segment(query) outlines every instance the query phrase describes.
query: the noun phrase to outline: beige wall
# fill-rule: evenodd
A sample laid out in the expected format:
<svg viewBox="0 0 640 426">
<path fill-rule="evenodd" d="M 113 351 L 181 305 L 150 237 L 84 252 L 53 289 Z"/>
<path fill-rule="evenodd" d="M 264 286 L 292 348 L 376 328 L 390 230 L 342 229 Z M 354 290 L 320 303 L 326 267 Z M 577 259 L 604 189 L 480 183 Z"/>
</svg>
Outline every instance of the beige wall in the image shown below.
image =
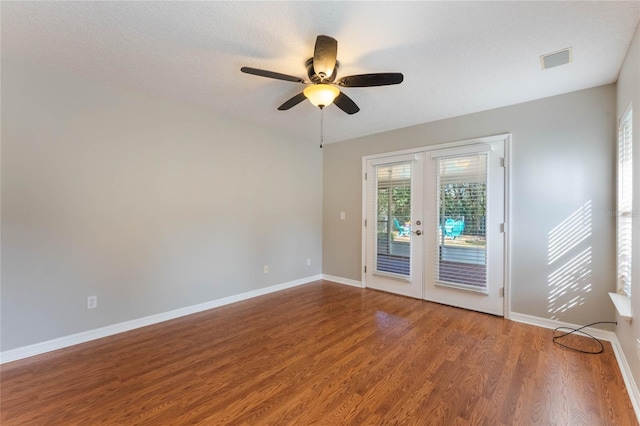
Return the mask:
<svg viewBox="0 0 640 426">
<path fill-rule="evenodd" d="M 65 73 L 46 71 L 2 59 L 2 280 L 1 319 L 2 351 L 40 342 L 319 274 L 321 270 L 321 151 L 316 144 L 300 143 L 265 129 L 220 118 L 210 112 L 94 83 Z M 99 309 L 86 311 L 86 296 L 99 295 Z M 270 266 L 269 274 L 262 274 L 265 263 Z"/>
<path fill-rule="evenodd" d="M 323 174 L 323 273 L 353 280 L 361 280 L 361 159 L 367 155 L 504 133 L 512 133 L 512 310 L 516 312 L 580 324 L 614 319 L 614 309 L 606 294 L 614 289 L 614 220 L 607 212 L 614 210 L 615 100 L 615 85 L 608 85 L 591 89 L 479 113 L 434 122 L 328 145 L 324 147 Z M 591 235 L 550 265 L 548 260 L 549 232 L 582 207 L 591 204 Z M 588 288 L 570 289 L 555 301 L 552 296 L 553 288 L 550 275 L 572 265 L 570 261 L 583 252 L 590 253 Z M 564 311 L 549 313 L 576 297 L 579 303 Z M 339 211 L 346 211 L 346 221 L 339 220 Z"/>
<path fill-rule="evenodd" d="M 633 209 L 634 213 L 632 227 L 633 231 L 632 262 L 632 306 L 634 318 L 631 324 L 619 318 L 616 333 L 632 371 L 636 384 L 640 386 L 640 361 L 636 352 L 636 339 L 640 339 L 640 195 L 640 63 L 640 26 L 638 26 L 620 73 L 617 86 L 617 118 L 621 117 L 630 102 L 633 106 L 633 143 L 634 173 L 633 184 L 634 192 Z"/>
</svg>

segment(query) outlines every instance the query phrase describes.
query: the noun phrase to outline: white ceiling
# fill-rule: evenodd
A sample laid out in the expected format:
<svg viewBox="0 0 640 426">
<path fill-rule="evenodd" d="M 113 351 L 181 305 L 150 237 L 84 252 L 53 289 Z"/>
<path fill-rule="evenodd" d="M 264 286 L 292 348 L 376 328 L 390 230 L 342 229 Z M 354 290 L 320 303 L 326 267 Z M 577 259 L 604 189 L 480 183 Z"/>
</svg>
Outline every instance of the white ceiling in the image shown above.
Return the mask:
<svg viewBox="0 0 640 426">
<path fill-rule="evenodd" d="M 304 61 L 312 56 L 316 35 L 325 34 L 338 39 L 339 76 L 373 72 L 402 72 L 406 80 L 399 86 L 343 89 L 362 109 L 351 117 L 332 105 L 324 111 L 326 143 L 513 104 L 615 82 L 640 16 L 640 1 L 557 2 L 139 2 L 1 2 L 2 56 L 65 70 L 113 85 L 208 108 L 223 116 L 278 129 L 303 140 L 319 141 L 320 111 L 306 101 L 287 111 L 276 111 L 279 105 L 302 90 L 303 85 L 244 74 L 239 69 L 246 66 L 306 77 Z M 541 71 L 540 55 L 573 46 L 573 64 Z"/>
</svg>

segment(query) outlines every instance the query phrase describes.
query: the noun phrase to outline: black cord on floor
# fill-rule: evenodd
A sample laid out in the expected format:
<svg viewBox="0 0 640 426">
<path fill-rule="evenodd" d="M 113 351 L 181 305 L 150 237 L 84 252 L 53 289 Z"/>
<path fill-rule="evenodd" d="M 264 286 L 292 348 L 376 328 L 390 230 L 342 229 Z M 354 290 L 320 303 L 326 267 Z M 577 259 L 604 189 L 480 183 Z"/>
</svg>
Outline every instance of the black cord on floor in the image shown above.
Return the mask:
<svg viewBox="0 0 640 426">
<path fill-rule="evenodd" d="M 554 333 L 557 331 L 562 329 L 571 331 L 566 332 L 563 334 L 553 337 L 552 342 L 567 349 L 586 354 L 599 354 L 604 351 L 604 347 L 601 341 L 596 338 L 588 333 L 582 330 L 582 329 L 598 324 L 617 324 L 617 322 L 607 321 L 601 321 L 585 325 L 576 329 L 571 328 L 567 327 L 558 327 L 554 329 Z M 558 342 L 558 340 L 574 333 L 580 333 L 592 339 L 598 343 L 600 347 L 600 351 L 586 351 L 572 347 L 568 346 Z"/>
</svg>

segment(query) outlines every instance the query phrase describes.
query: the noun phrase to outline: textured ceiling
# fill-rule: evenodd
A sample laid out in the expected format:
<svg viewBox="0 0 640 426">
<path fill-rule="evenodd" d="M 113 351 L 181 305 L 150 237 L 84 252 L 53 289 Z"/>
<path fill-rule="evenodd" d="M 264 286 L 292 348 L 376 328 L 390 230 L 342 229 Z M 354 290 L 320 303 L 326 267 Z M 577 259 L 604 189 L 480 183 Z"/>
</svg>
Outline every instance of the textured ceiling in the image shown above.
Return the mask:
<svg viewBox="0 0 640 426">
<path fill-rule="evenodd" d="M 319 141 L 320 111 L 306 101 L 288 111 L 276 111 L 279 105 L 302 90 L 302 85 L 240 73 L 242 65 L 305 77 L 304 61 L 312 56 L 316 35 L 325 34 L 338 39 L 339 76 L 373 72 L 402 72 L 406 80 L 399 86 L 343 89 L 362 109 L 351 117 L 332 105 L 325 110 L 325 141 L 330 142 L 513 104 L 615 82 L 640 16 L 640 1 L 610 2 L 165 2 L 1 2 L 2 56 L 76 73 L 107 84 L 209 108 L 216 114 L 277 129 L 302 140 Z M 539 55 L 573 46 L 573 64 L 541 71 Z"/>
</svg>

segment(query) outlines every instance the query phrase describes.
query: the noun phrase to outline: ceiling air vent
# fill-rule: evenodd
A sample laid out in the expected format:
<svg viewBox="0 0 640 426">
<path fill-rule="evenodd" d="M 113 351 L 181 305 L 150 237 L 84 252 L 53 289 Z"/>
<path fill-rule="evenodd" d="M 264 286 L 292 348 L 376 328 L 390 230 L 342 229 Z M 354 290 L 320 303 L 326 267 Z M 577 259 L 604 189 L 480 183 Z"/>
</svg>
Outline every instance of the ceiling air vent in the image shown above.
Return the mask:
<svg viewBox="0 0 640 426">
<path fill-rule="evenodd" d="M 540 57 L 541 61 L 542 70 L 567 64 L 572 62 L 572 48 L 571 47 L 543 55 Z"/>
</svg>

